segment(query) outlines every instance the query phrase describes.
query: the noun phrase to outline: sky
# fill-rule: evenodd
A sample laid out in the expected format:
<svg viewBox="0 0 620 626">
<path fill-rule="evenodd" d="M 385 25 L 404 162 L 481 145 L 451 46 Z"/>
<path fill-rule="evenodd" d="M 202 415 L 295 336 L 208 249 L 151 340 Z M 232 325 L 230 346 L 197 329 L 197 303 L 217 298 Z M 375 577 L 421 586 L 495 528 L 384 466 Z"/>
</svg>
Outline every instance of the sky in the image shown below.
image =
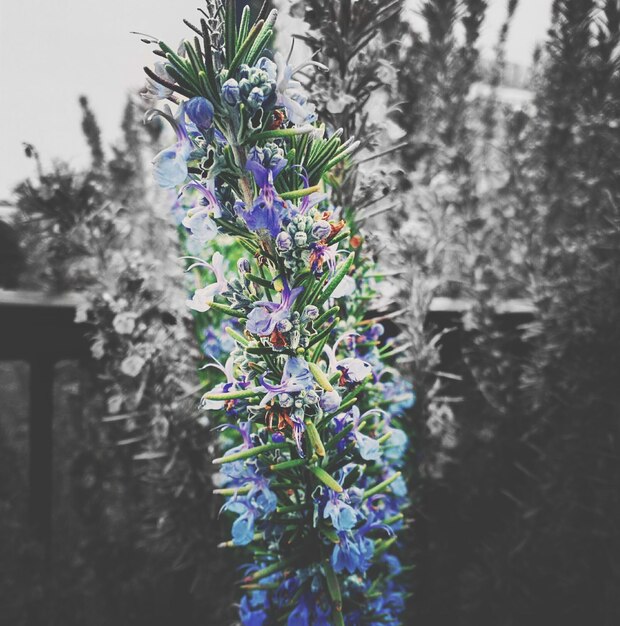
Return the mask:
<svg viewBox="0 0 620 626">
<path fill-rule="evenodd" d="M 34 143 L 45 164 L 54 159 L 62 159 L 77 167 L 88 162 L 88 150 L 81 136 L 78 97 L 83 94 L 87 96 L 102 128 L 104 144 L 110 144 L 118 137 L 122 110 L 127 94 L 141 87 L 143 83 L 142 66 L 153 64 L 154 56 L 132 31 L 147 33 L 175 44 L 188 32 L 181 18 L 194 19 L 200 0 L 20 0 L 0 0 L 0 73 L 2 80 L 0 91 L 0 136 L 3 140 L 0 155 L 0 199 L 10 199 L 10 193 L 15 184 L 34 172 L 34 163 L 24 155 L 23 142 Z M 521 0 L 507 46 L 508 61 L 527 65 L 536 44 L 544 39 L 548 24 L 552 0 Z M 507 0 L 489 0 L 490 9 L 482 31 L 481 46 L 484 54 L 491 55 L 506 11 Z M 414 19 L 417 0 L 408 0 L 406 12 Z"/>
</svg>

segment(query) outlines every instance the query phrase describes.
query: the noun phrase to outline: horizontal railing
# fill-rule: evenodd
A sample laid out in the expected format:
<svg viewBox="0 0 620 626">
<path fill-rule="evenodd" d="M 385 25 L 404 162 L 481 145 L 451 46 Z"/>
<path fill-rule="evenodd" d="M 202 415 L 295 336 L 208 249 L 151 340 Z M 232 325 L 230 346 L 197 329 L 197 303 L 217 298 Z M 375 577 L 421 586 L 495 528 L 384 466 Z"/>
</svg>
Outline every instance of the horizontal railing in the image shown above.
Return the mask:
<svg viewBox="0 0 620 626">
<path fill-rule="evenodd" d="M 49 553 L 52 535 L 53 401 L 54 369 L 56 363 L 62 360 L 88 360 L 90 356 L 87 334 L 88 325 L 75 322 L 76 308 L 84 298 L 77 293 L 55 294 L 27 291 L 0 290 L 0 360 L 16 360 L 28 362 L 30 369 L 29 398 L 29 512 L 34 533 Z M 439 330 L 456 327 L 456 332 L 448 333 L 442 341 L 441 352 L 442 369 L 448 371 L 460 360 L 461 334 L 459 318 L 474 306 L 473 300 L 438 297 L 431 302 L 426 323 Z M 496 307 L 497 316 L 508 318 L 508 329 L 535 317 L 535 307 L 527 300 L 508 300 Z"/>
</svg>

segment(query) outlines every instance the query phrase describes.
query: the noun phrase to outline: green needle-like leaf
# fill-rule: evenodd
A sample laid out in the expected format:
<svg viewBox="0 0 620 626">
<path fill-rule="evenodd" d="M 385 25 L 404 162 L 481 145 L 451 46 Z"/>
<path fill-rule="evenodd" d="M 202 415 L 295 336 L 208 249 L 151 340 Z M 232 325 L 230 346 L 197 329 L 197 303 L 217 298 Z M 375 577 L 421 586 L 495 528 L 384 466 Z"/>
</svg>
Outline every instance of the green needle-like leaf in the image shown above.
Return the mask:
<svg viewBox="0 0 620 626">
<path fill-rule="evenodd" d="M 247 318 L 247 314 L 240 310 L 234 309 L 231 307 L 214 302 L 210 302 L 210 306 L 212 309 L 220 311 L 230 316 L 238 318 Z"/>
<path fill-rule="evenodd" d="M 328 487 L 340 494 L 343 490 L 341 486 L 331 475 L 321 468 L 317 466 L 309 466 L 310 471 L 322 482 Z"/>
<path fill-rule="evenodd" d="M 282 448 L 289 446 L 285 443 L 270 443 L 263 445 L 254 447 L 222 457 L 214 459 L 211 463 L 218 465 L 246 459 L 273 451 Z"/>
<path fill-rule="evenodd" d="M 326 302 L 347 274 L 352 266 L 354 259 L 354 254 L 350 253 L 346 260 L 340 264 L 334 276 L 327 285 L 319 297 L 316 305 L 319 306 Z"/>
<path fill-rule="evenodd" d="M 374 487 L 365 491 L 363 497 L 365 499 L 377 494 L 383 492 L 398 478 L 403 474 L 399 471 L 394 473 L 391 477 L 381 482 Z"/>
</svg>

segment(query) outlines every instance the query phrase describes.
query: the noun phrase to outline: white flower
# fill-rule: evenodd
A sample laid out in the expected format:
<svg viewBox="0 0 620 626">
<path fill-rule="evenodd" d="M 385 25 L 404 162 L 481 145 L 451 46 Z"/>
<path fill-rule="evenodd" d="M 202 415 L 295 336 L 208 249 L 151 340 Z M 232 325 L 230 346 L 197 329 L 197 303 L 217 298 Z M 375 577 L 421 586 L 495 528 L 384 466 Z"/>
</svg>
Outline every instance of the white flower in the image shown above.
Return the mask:
<svg viewBox="0 0 620 626">
<path fill-rule="evenodd" d="M 224 258 L 220 252 L 216 252 L 213 256 L 210 264 L 202 261 L 191 266 L 190 269 L 199 265 L 207 267 L 215 274 L 216 282 L 196 290 L 191 300 L 187 301 L 188 306 L 192 309 L 202 313 L 209 310 L 215 296 L 222 293 L 228 289 L 228 285 L 224 273 Z"/>
<path fill-rule="evenodd" d="M 107 409 L 110 414 L 116 414 L 121 410 L 123 402 L 123 395 L 117 394 L 108 398 L 107 403 Z"/>
<path fill-rule="evenodd" d="M 76 310 L 74 320 L 75 323 L 82 323 L 87 321 L 88 317 L 88 313 L 90 309 L 90 303 L 84 300 L 79 302 L 76 306 Z"/>
<path fill-rule="evenodd" d="M 314 65 L 323 69 L 328 69 L 315 61 L 309 61 L 294 68 L 290 67 L 281 53 L 274 54 L 275 64 L 264 57 L 259 61 L 259 65 L 269 76 L 271 80 L 275 80 L 278 99 L 276 104 L 285 108 L 290 121 L 297 126 L 312 122 L 316 119 L 315 105 L 308 102 L 301 85 L 298 81 L 293 79 L 293 75 L 309 65 Z"/>
<path fill-rule="evenodd" d="M 147 76 L 145 88 L 140 94 L 145 100 L 153 100 L 155 101 L 167 98 L 169 96 L 173 93 L 172 89 L 165 87 L 158 82 Z M 170 83 L 174 83 L 174 79 L 167 72 L 163 63 L 161 62 L 156 62 L 153 70 L 155 75 L 156 75 Z"/>
<path fill-rule="evenodd" d="M 145 360 L 140 356 L 135 354 L 127 357 L 122 361 L 120 366 L 121 372 L 128 376 L 132 377 L 136 377 L 140 372 L 145 364 Z"/>
<path fill-rule="evenodd" d="M 113 321 L 114 330 L 118 333 L 122 335 L 128 335 L 132 333 L 135 327 L 136 314 L 129 312 L 123 312 L 116 315 Z"/>
<path fill-rule="evenodd" d="M 91 346 L 91 353 L 93 357 L 98 360 L 104 357 L 105 352 L 104 347 L 105 349 L 105 343 L 103 339 L 99 337 Z"/>
</svg>

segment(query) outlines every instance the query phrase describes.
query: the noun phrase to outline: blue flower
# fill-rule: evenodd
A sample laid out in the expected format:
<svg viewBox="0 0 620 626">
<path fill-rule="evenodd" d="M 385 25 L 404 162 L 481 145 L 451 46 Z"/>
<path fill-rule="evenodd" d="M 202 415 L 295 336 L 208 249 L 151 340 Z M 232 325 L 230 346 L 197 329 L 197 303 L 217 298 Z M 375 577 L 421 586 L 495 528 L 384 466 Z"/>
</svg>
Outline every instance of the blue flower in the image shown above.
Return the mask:
<svg viewBox="0 0 620 626">
<path fill-rule="evenodd" d="M 232 526 L 232 537 L 234 545 L 247 545 L 252 541 L 254 533 L 254 521 L 255 517 L 253 512 L 249 509 L 236 519 Z"/>
<path fill-rule="evenodd" d="M 236 498 L 227 502 L 223 505 L 221 510 L 226 510 L 238 514 L 237 518 L 232 525 L 232 540 L 235 545 L 247 545 L 252 541 L 254 533 L 254 524 L 256 515 L 256 511 L 242 498 Z"/>
<path fill-rule="evenodd" d="M 407 493 L 407 489 L 405 481 L 403 477 L 399 476 L 391 483 L 390 487 L 393 494 L 398 497 L 402 498 L 406 497 Z"/>
<path fill-rule="evenodd" d="M 395 463 L 402 459 L 406 450 L 408 443 L 408 438 L 405 432 L 397 428 L 391 428 L 391 436 L 386 445 L 384 450 L 385 460 Z"/>
<path fill-rule="evenodd" d="M 330 492 L 328 501 L 325 505 L 323 513 L 323 518 L 330 518 L 334 527 L 338 531 L 345 531 L 350 530 L 357 524 L 357 512 L 348 504 L 342 500 L 342 496 L 331 490 L 327 490 Z"/>
<path fill-rule="evenodd" d="M 205 355 L 214 359 L 219 359 L 224 354 L 230 354 L 236 346 L 235 342 L 225 329 L 228 327 L 234 328 L 234 322 L 226 320 L 218 327 L 214 328 L 210 326 L 204 329 L 204 338 L 201 345 L 202 350 Z"/>
<path fill-rule="evenodd" d="M 175 145 L 161 151 L 152 161 L 154 168 L 154 177 L 158 185 L 163 188 L 171 189 L 181 184 L 186 180 L 188 173 L 187 161 L 192 149 L 191 144 L 187 141 L 179 141 Z"/>
<path fill-rule="evenodd" d="M 370 567 L 374 550 L 374 542 L 360 533 L 354 536 L 350 533 L 340 532 L 339 537 L 340 541 L 334 548 L 331 559 L 333 568 L 337 573 L 345 570 L 352 574 L 358 571 L 363 574 Z"/>
<path fill-rule="evenodd" d="M 391 576 L 395 576 L 401 573 L 402 569 L 402 566 L 399 560 L 396 556 L 386 553 L 384 553 L 380 559 L 387 564 Z"/>
<path fill-rule="evenodd" d="M 356 431 L 354 435 L 358 445 L 361 457 L 365 460 L 370 461 L 377 461 L 381 459 L 381 448 L 378 441 L 357 431 Z"/>
<path fill-rule="evenodd" d="M 299 602 L 295 608 L 290 614 L 287 621 L 287 626 L 311 626 L 310 617 L 310 608 L 308 605 L 308 601 L 307 594 L 304 594 L 300 597 Z"/>
<path fill-rule="evenodd" d="M 188 168 L 187 163 L 193 148 L 183 121 L 184 111 L 184 104 L 180 105 L 174 118 L 168 113 L 153 109 L 147 112 L 144 120 L 149 121 L 156 116 L 163 116 L 173 127 L 177 137 L 176 143 L 157 154 L 152 162 L 154 167 L 153 174 L 156 181 L 161 187 L 171 189 L 185 182 L 188 175 Z"/>
<path fill-rule="evenodd" d="M 385 397 L 390 400 L 389 411 L 394 417 L 400 415 L 415 404 L 416 398 L 415 392 L 411 383 L 398 375 L 392 380 L 383 383 Z"/>
<path fill-rule="evenodd" d="M 267 618 L 267 614 L 264 609 L 267 598 L 265 592 L 253 592 L 250 600 L 250 597 L 246 595 L 242 598 L 240 605 L 240 618 L 243 626 L 265 626 Z"/>
</svg>

